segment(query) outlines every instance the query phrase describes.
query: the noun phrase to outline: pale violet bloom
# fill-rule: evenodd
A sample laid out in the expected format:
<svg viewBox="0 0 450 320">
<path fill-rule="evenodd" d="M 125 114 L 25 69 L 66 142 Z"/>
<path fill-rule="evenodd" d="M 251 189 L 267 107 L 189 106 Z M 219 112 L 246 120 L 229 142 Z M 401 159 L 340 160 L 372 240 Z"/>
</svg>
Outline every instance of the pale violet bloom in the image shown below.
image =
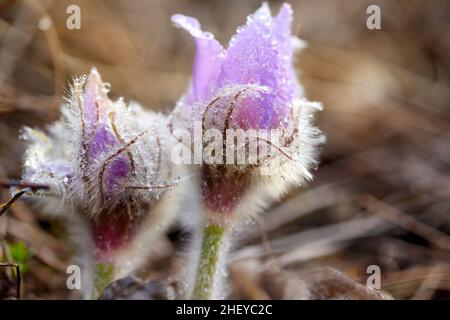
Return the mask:
<svg viewBox="0 0 450 320">
<path fill-rule="evenodd" d="M 278 143 L 258 138 L 258 144 L 272 147 L 273 152 L 256 165 L 235 165 L 227 163 L 211 165 L 205 164 L 200 167 L 201 185 L 205 209 L 220 223 L 230 215 L 251 214 L 256 212 L 271 200 L 278 197 L 291 186 L 301 184 L 312 177 L 310 172 L 316 165 L 316 147 L 323 140 L 319 130 L 312 126 L 313 112 L 322 106 L 318 103 L 306 101 L 297 79 L 293 61 L 295 43 L 299 41 L 291 35 L 292 11 L 290 5 L 284 3 L 276 16 L 273 17 L 267 4 L 263 4 L 254 14 L 249 16 L 245 25 L 239 28 L 230 41 L 228 48 L 224 48 L 211 33 L 202 30 L 199 22 L 194 18 L 178 14 L 171 17 L 174 24 L 188 32 L 194 38 L 196 50 L 191 83 L 187 92 L 178 103 L 172 115 L 171 124 L 173 128 L 181 127 L 192 131 L 193 123 L 201 121 L 203 130 L 214 128 L 220 130 L 224 137 L 229 129 L 278 130 L 281 134 Z M 228 150 L 220 150 L 224 157 Z M 203 140 L 203 147 L 208 144 Z"/>
<path fill-rule="evenodd" d="M 68 228 L 79 248 L 78 253 L 95 261 L 114 264 L 115 276 L 122 276 L 139 267 L 155 244 L 156 234 L 160 235 L 175 216 L 175 199 L 166 196 L 177 185 L 176 172 L 171 166 L 167 155 L 171 146 L 166 117 L 144 110 L 136 103 L 125 104 L 122 98 L 114 101 L 108 97 L 109 85 L 101 80 L 100 75 L 94 67 L 88 76 L 75 79 L 66 102 L 61 106 L 61 118 L 49 127 L 48 133 L 25 127 L 23 135 L 28 144 L 25 155 L 24 172 L 22 178 L 24 182 L 46 185 L 48 190 L 35 193 L 39 202 L 44 204 L 44 212 L 53 213 L 66 219 Z"/>
</svg>

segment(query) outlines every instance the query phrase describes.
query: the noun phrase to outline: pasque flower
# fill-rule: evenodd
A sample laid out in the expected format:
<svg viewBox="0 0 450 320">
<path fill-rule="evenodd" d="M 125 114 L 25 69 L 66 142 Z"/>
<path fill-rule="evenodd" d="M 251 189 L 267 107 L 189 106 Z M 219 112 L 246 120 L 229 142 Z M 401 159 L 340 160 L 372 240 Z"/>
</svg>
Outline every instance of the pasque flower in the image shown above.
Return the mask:
<svg viewBox="0 0 450 320">
<path fill-rule="evenodd" d="M 82 254 L 88 259 L 95 261 L 100 279 L 96 279 L 99 291 L 109 281 L 128 273 L 144 262 L 157 233 L 161 232 L 174 216 L 173 199 L 161 198 L 176 183 L 167 155 L 170 142 L 166 120 L 162 115 L 144 111 L 138 104 L 132 103 L 127 106 L 122 99 L 113 102 L 108 96 L 109 86 L 102 81 L 96 69 L 92 69 L 88 76 L 75 79 L 68 98 L 61 110 L 61 119 L 50 126 L 48 135 L 38 130 L 25 128 L 23 136 L 29 143 L 25 157 L 23 181 L 48 185 L 48 190 L 36 194 L 46 198 L 47 211 L 64 214 L 68 221 L 69 231 L 77 234 L 75 238 Z M 91 281 L 86 278 L 86 286 Z M 93 264 L 86 263 L 87 267 Z"/>
<path fill-rule="evenodd" d="M 223 259 L 227 234 L 249 216 L 256 213 L 272 200 L 277 198 L 290 187 L 301 184 L 312 177 L 310 172 L 316 165 L 316 147 L 322 140 L 320 133 L 312 124 L 314 110 L 321 109 L 321 104 L 307 101 L 297 80 L 293 63 L 294 44 L 301 42 L 291 36 L 292 10 L 288 4 L 283 4 L 277 16 L 272 17 L 269 6 L 265 4 L 248 18 L 245 26 L 239 28 L 226 49 L 209 33 L 202 31 L 199 22 L 194 18 L 176 14 L 171 19 L 177 26 L 186 30 L 195 39 L 196 49 L 192 80 L 188 91 L 178 104 L 172 116 L 171 125 L 192 130 L 194 122 L 201 122 L 203 131 L 216 128 L 225 136 L 230 129 L 275 131 L 279 133 L 277 141 L 259 135 L 252 139 L 257 143 L 257 152 L 267 146 L 271 151 L 254 163 L 230 163 L 225 161 L 215 164 L 202 164 L 199 169 L 205 224 L 201 256 L 199 260 L 193 298 L 217 298 L 219 284 L 218 275 L 222 273 L 220 263 Z M 225 144 L 219 151 L 224 161 L 230 151 Z M 252 140 L 248 140 L 241 148 L 249 154 Z M 205 146 L 210 142 L 203 139 L 201 143 Z"/>
</svg>

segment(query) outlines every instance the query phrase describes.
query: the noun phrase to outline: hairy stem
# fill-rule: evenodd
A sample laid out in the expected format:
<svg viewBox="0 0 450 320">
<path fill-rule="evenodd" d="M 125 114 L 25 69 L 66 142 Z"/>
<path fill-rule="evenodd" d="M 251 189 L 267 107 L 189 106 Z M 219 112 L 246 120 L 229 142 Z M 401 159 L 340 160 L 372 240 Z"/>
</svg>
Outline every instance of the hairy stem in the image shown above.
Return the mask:
<svg viewBox="0 0 450 320">
<path fill-rule="evenodd" d="M 114 273 L 114 268 L 112 264 L 108 263 L 97 263 L 95 267 L 94 284 L 95 288 L 94 289 L 93 295 L 93 299 L 98 299 L 103 292 L 106 287 L 112 282 Z"/>
<path fill-rule="evenodd" d="M 225 235 L 226 231 L 224 227 L 213 224 L 204 226 L 200 257 L 197 268 L 194 288 L 192 298 L 198 300 L 206 300 L 213 299 L 220 288 L 218 287 L 222 279 L 221 278 L 224 274 L 221 270 L 221 255 L 224 255 L 227 247 L 225 245 Z"/>
</svg>

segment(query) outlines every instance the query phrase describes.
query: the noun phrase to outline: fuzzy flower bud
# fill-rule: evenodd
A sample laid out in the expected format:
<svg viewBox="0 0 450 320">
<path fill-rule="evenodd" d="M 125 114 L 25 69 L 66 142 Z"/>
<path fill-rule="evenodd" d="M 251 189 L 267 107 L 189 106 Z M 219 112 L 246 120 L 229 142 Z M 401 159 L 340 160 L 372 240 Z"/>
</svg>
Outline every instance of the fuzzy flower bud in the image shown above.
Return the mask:
<svg viewBox="0 0 450 320">
<path fill-rule="evenodd" d="M 239 27 L 226 50 L 210 33 L 201 31 L 199 22 L 193 18 L 181 15 L 173 15 L 172 20 L 177 26 L 186 30 L 195 39 L 196 51 L 191 85 L 185 96 L 179 101 L 171 120 L 174 127 L 182 127 L 193 132 L 194 122 L 201 122 L 203 133 L 214 128 L 222 133 L 223 144 L 214 152 L 221 160 L 214 164 L 203 164 L 200 169 L 202 194 L 207 219 L 219 224 L 229 224 L 255 213 L 267 204 L 269 199 L 276 199 L 290 187 L 301 184 L 312 178 L 310 170 L 316 166 L 316 146 L 323 140 L 318 130 L 312 126 L 313 112 L 321 108 L 321 104 L 307 101 L 303 96 L 303 90 L 297 80 L 293 63 L 294 40 L 291 35 L 292 9 L 285 3 L 276 17 L 272 17 L 269 6 L 265 4 L 247 19 L 247 25 Z M 243 144 L 227 143 L 230 129 L 246 136 Z M 232 153 L 245 153 L 247 162 L 238 162 Z M 203 137 L 202 146 L 207 149 L 210 142 Z M 247 158 L 258 155 L 257 162 L 252 162 Z M 256 131 L 255 137 L 247 134 Z"/>
<path fill-rule="evenodd" d="M 92 258 L 98 262 L 112 264 L 114 268 L 114 278 L 125 275 L 139 266 L 145 259 L 156 234 L 160 234 L 176 214 L 172 207 L 175 200 L 160 199 L 177 181 L 172 178 L 174 173 L 167 156 L 171 138 L 168 132 L 166 120 L 163 116 L 145 111 L 136 103 L 125 105 L 122 99 L 113 102 L 108 96 L 109 85 L 102 81 L 95 67 L 87 77 L 82 77 L 75 80 L 68 98 L 61 110 L 61 120 L 53 124 L 49 129 L 49 136 L 38 130 L 26 128 L 23 137 L 30 142 L 25 157 L 24 181 L 49 185 L 49 190 L 40 194 L 46 199 L 45 204 L 50 205 L 49 210 L 63 214 L 70 208 L 77 220 L 77 227 L 69 224 L 69 228 L 83 228 L 84 236 L 78 235 L 76 241 L 90 239 L 89 244 L 82 249 L 93 247 Z M 70 221 L 75 218 L 66 216 Z"/>
</svg>

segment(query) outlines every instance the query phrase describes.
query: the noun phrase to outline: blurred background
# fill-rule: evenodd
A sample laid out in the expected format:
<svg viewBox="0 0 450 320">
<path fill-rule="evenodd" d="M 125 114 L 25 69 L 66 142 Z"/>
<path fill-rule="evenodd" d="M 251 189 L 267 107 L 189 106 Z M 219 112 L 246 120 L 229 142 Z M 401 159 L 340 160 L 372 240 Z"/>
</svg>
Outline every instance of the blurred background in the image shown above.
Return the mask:
<svg viewBox="0 0 450 320">
<path fill-rule="evenodd" d="M 318 116 L 318 125 L 327 136 L 314 182 L 306 187 L 293 191 L 259 218 L 234 246 L 230 267 L 230 297 L 248 299 L 305 298 L 305 288 L 310 288 L 309 298 L 378 298 L 357 283 L 366 284 L 368 266 L 375 265 L 381 268 L 381 288 L 396 299 L 449 299 L 450 293 L 450 1 L 401 0 L 397 1 L 299 0 L 290 2 L 294 10 L 293 33 L 308 42 L 308 47 L 297 54 L 295 59 L 301 82 L 309 99 L 323 102 L 325 109 Z M 170 16 L 176 12 L 194 16 L 225 45 L 244 20 L 261 5 L 260 1 L 217 0 L 213 1 L 137 0 L 80 1 L 2 0 L 0 4 L 0 179 L 20 178 L 24 145 L 18 138 L 21 126 L 41 127 L 58 118 L 58 107 L 72 77 L 87 73 L 92 66 L 97 66 L 104 80 L 112 84 L 112 96 L 138 101 L 147 108 L 168 113 L 189 84 L 195 46 L 189 36 L 171 25 Z M 1 259 L 20 263 L 23 270 L 23 297 L 34 299 L 63 299 L 69 297 L 65 271 L 73 253 L 61 222 L 44 219 L 42 213 L 23 201 L 18 201 L 0 220 Z M 189 238 L 189 233 L 174 226 L 141 276 L 146 279 L 163 279 L 178 270 L 179 264 L 174 258 Z M 368 30 L 366 9 L 371 3 L 381 7 L 381 30 Z M 81 30 L 66 29 L 67 6 L 77 4 L 81 10 Z M 8 285 L 13 279 L 11 273 L 0 269 L 0 296 L 8 296 Z M 10 195 L 8 190 L 1 190 L 0 201 L 5 202 Z M 276 13 L 282 1 L 269 1 L 271 7 Z"/>
</svg>

